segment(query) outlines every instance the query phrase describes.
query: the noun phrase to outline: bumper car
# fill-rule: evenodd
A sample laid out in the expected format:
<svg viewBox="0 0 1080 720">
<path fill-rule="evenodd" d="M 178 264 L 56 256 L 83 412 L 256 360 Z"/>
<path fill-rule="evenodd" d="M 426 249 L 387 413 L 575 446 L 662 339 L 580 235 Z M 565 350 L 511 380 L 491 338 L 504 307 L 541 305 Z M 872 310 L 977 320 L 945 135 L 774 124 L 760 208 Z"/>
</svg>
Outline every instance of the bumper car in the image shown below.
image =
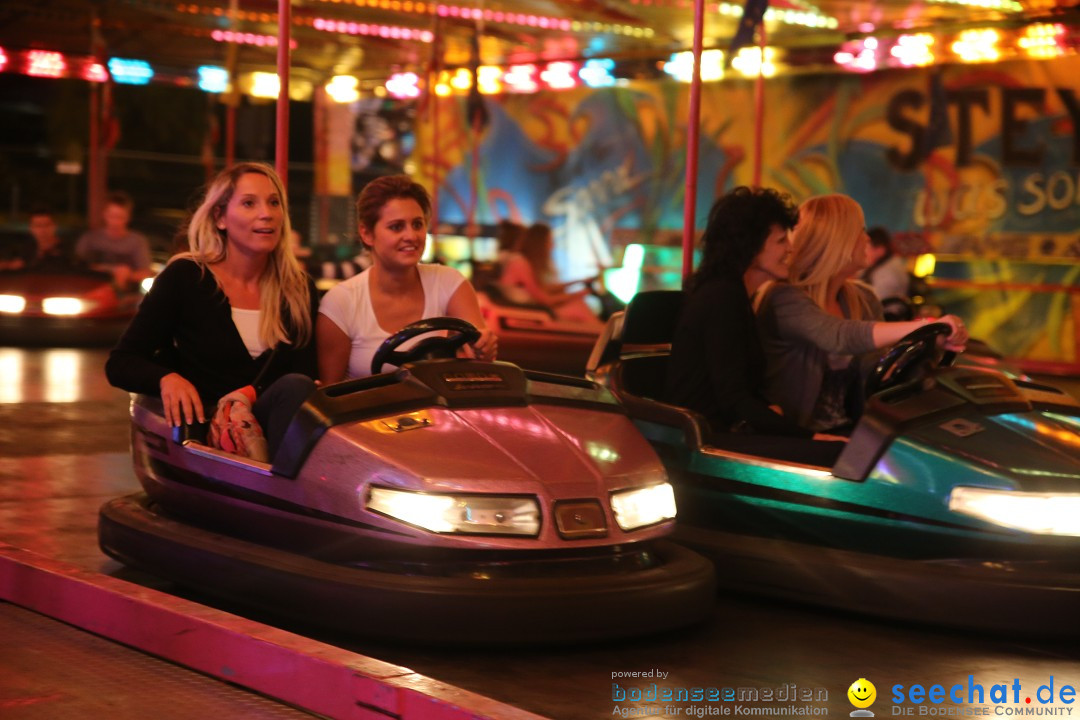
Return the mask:
<svg viewBox="0 0 1080 720">
<path fill-rule="evenodd" d="M 26 346 L 77 346 L 114 344 L 134 315 L 143 294 L 137 290 L 127 293 L 116 291 L 109 274 L 78 268 L 46 267 L 0 273 L 0 344 Z"/>
<path fill-rule="evenodd" d="M 527 368 L 553 373 L 580 376 L 584 374 L 586 363 L 597 341 L 598 328 L 557 319 L 548 307 L 540 305 L 516 303 L 509 300 L 496 284 L 490 284 L 479 289 L 477 293 L 485 322 L 499 338 L 499 355 L 506 360 Z"/>
<path fill-rule="evenodd" d="M 623 317 L 614 319 L 606 342 L 595 351 L 588 376 L 609 387 L 660 454 L 671 477 L 680 511 L 675 540 L 714 559 L 721 587 L 857 612 L 926 623 L 1024 633 L 1059 634 L 1076 623 L 1062 622 L 1080 610 L 1080 403 L 1061 391 L 984 367 L 951 365 L 935 340 L 949 328 L 942 324 L 928 324 L 884 354 L 867 383 L 867 408 L 834 467 L 818 467 L 732 451 L 731 435 L 713 432 L 700 414 L 662 402 L 666 365 L 682 295 L 677 292 L 647 292 L 636 296 Z"/>
<path fill-rule="evenodd" d="M 453 358 L 455 348 L 478 335 L 470 324 L 447 318 L 414 324 L 388 339 L 372 362 L 377 369 L 387 360 L 401 369 L 319 388 L 296 415 L 272 464 L 253 461 L 210 448 L 190 433 L 174 433 L 165 422 L 158 399 L 136 395 L 131 404 L 133 466 L 145 492 L 109 501 L 100 509 L 99 540 L 103 551 L 121 562 L 260 611 L 341 632 L 427 643 L 544 644 L 648 634 L 691 624 L 710 614 L 716 597 L 712 565 L 704 558 L 669 542 L 676 508 L 662 463 L 609 392 L 588 381 L 524 371 L 511 364 Z M 393 349 L 416 334 L 451 329 L 450 336 L 423 339 L 407 353 Z"/>
</svg>

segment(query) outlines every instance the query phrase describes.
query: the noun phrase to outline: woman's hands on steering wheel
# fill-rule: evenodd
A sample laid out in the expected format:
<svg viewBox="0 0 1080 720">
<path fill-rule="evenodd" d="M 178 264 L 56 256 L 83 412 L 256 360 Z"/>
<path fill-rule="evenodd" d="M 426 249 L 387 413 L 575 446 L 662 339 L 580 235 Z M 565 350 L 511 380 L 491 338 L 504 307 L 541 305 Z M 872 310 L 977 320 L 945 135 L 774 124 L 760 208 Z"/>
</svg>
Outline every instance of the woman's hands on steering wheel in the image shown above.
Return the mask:
<svg viewBox="0 0 1080 720">
<path fill-rule="evenodd" d="M 911 332 L 894 345 L 884 354 L 866 379 L 865 394 L 867 398 L 883 390 L 901 385 L 923 376 L 927 368 L 933 366 L 950 366 L 955 358 L 955 347 L 963 348 L 963 343 L 968 337 L 962 322 L 954 316 L 945 316 L 953 321 L 935 320 L 924 324 Z M 961 341 L 958 345 L 952 342 L 953 337 Z"/>
<path fill-rule="evenodd" d="M 466 320 L 454 317 L 426 318 L 406 326 L 386 339 L 376 351 L 372 359 L 371 374 L 380 374 L 384 364 L 390 364 L 400 367 L 406 363 L 425 359 L 440 358 L 453 358 L 464 345 L 483 346 L 483 351 L 494 353 L 495 349 L 493 335 L 485 344 L 482 332 Z M 443 330 L 451 332 L 449 336 L 432 336 L 421 340 L 408 350 L 397 350 L 402 344 L 421 335 Z"/>
<path fill-rule="evenodd" d="M 479 360 L 484 361 L 492 361 L 496 359 L 498 341 L 496 336 L 489 328 L 479 329 L 480 338 L 474 342 L 467 345 L 472 351 L 474 357 Z"/>
<path fill-rule="evenodd" d="M 933 320 L 931 322 L 939 322 L 947 324 L 952 329 L 952 333 L 944 339 L 945 349 L 954 352 L 962 352 L 965 348 L 966 343 L 969 338 L 967 329 L 962 319 L 957 316 L 949 314 Z"/>
</svg>

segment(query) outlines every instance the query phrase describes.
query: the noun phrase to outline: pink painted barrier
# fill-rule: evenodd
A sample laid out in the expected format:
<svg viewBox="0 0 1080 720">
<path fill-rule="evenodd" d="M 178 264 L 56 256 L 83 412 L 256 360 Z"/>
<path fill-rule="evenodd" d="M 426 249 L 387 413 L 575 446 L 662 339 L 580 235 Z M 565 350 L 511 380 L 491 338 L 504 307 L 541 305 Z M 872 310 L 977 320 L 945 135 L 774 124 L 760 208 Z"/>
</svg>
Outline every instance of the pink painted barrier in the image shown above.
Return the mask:
<svg viewBox="0 0 1080 720">
<path fill-rule="evenodd" d="M 0 598 L 137 649 L 315 713 L 342 719 L 458 720 L 488 718 L 504 720 L 544 720 L 539 716 L 424 676 L 405 668 L 335 647 L 157 591 L 51 559 L 0 542 Z"/>
</svg>

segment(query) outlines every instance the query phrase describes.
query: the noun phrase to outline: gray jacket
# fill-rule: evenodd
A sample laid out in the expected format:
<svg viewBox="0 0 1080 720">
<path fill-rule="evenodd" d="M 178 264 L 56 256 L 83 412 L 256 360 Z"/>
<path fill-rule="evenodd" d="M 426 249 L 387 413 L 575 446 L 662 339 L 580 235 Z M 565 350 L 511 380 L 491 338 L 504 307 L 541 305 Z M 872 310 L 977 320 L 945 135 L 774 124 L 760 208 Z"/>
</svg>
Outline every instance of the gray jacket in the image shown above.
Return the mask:
<svg viewBox="0 0 1080 720">
<path fill-rule="evenodd" d="M 872 330 L 875 320 L 848 320 L 835 317 L 817 306 L 806 293 L 785 283 L 777 283 L 768 289 L 757 313 L 758 328 L 767 360 L 765 391 L 767 400 L 781 406 L 786 416 L 792 418 L 803 427 L 808 427 L 828 364 L 828 354 L 864 355 L 875 350 Z M 873 317 L 880 320 L 883 316 L 882 306 L 868 286 L 859 286 Z M 845 315 L 850 314 L 841 302 Z"/>
</svg>

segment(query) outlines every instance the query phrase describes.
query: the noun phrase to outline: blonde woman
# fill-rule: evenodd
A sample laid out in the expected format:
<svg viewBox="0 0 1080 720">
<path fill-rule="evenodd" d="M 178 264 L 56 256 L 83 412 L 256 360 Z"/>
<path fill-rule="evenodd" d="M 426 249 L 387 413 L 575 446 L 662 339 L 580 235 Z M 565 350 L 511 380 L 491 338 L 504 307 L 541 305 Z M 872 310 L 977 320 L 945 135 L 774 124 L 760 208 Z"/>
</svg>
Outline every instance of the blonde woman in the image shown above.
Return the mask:
<svg viewBox="0 0 1080 720">
<path fill-rule="evenodd" d="M 166 420 L 172 425 L 207 421 L 206 406 L 239 389 L 253 403 L 252 412 L 264 430 L 272 457 L 294 412 L 312 391 L 317 368 L 313 331 L 318 295 L 289 247 L 290 225 L 285 192 L 275 170 L 264 164 L 242 163 L 222 171 L 209 185 L 204 199 L 191 218 L 188 229 L 189 251 L 175 256 L 156 279 L 133 320 L 106 362 L 108 381 L 124 390 L 161 396 Z"/>
<path fill-rule="evenodd" d="M 787 282 L 767 286 L 758 304 L 758 325 L 767 359 L 766 394 L 769 401 L 778 404 L 786 415 L 813 432 L 842 434 L 850 431 L 862 410 L 861 379 L 873 351 L 890 346 L 928 321 L 924 320 L 892 323 L 882 322 L 882 307 L 870 288 L 854 278 L 869 265 L 868 240 L 862 208 L 851 197 L 835 194 L 811 198 L 800 205 L 798 222 L 792 233 L 793 250 Z M 960 318 L 947 315 L 939 320 L 950 325 L 953 333 L 946 339 L 950 347 L 961 349 L 968 336 Z"/>
</svg>

